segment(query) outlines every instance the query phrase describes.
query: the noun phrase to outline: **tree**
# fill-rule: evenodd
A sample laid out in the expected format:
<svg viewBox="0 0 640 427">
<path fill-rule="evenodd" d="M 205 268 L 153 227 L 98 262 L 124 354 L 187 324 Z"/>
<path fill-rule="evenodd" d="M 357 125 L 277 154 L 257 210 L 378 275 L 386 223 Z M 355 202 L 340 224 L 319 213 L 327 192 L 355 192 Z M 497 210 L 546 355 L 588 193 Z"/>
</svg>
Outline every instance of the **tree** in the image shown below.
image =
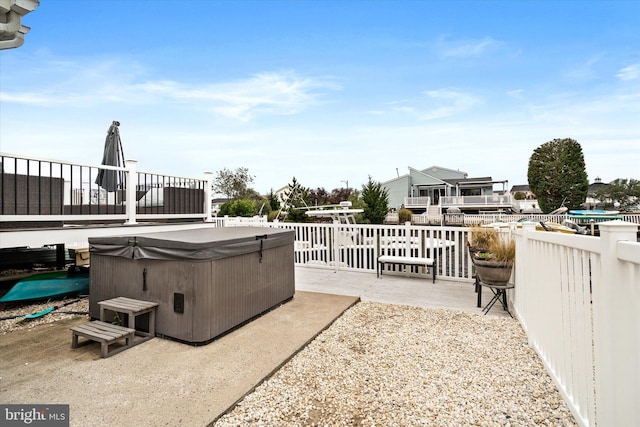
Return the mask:
<svg viewBox="0 0 640 427">
<path fill-rule="evenodd" d="M 368 182 L 363 186 L 362 195 L 362 199 L 365 204 L 363 215 L 366 220 L 373 224 L 382 224 L 388 211 L 388 191 L 382 187 L 381 183 L 372 180 L 371 176 L 368 176 Z"/>
<path fill-rule="evenodd" d="M 343 201 L 347 201 L 350 200 L 352 190 L 348 188 L 337 188 L 332 190 L 329 199 L 329 204 L 338 204 Z"/>
<path fill-rule="evenodd" d="M 528 180 L 531 191 L 536 194 L 539 205 L 544 212 L 549 212 L 564 205 L 570 209 L 581 208 L 585 200 L 589 187 L 582 148 L 578 142 L 569 138 L 555 139 L 545 143 L 535 149 L 529 160 L 528 171 Z"/>
<path fill-rule="evenodd" d="M 234 172 L 225 168 L 218 172 L 213 184 L 213 191 L 219 193 L 226 195 L 230 199 L 235 200 L 243 198 L 250 189 L 248 188 L 248 184 L 253 183 L 254 177 L 249 174 L 249 170 L 243 167 L 239 167 Z"/>
<path fill-rule="evenodd" d="M 286 220 L 292 222 L 307 222 L 308 218 L 304 211 L 305 210 L 295 208 L 308 207 L 310 200 L 310 190 L 304 187 L 293 176 L 292 183 L 288 185 L 289 189 L 285 193 L 284 204 L 283 209 L 286 213 Z"/>
<path fill-rule="evenodd" d="M 328 192 L 323 188 L 320 187 L 314 190 L 309 189 L 309 197 L 311 200 L 313 206 L 320 206 L 330 204 L 330 196 Z"/>
<path fill-rule="evenodd" d="M 271 189 L 269 194 L 268 197 L 268 202 L 272 211 L 276 211 L 280 209 L 280 203 L 277 197 L 273 191 L 273 189 Z"/>
<path fill-rule="evenodd" d="M 640 181 L 633 179 L 622 179 L 618 178 L 607 185 L 595 191 L 592 196 L 603 203 L 605 208 L 615 208 L 623 211 L 627 211 L 631 210 L 640 203 Z"/>
<path fill-rule="evenodd" d="M 257 211 L 253 200 L 241 199 L 224 203 L 220 208 L 219 215 L 222 216 L 228 215 L 234 217 L 250 217 L 255 215 Z"/>
</svg>

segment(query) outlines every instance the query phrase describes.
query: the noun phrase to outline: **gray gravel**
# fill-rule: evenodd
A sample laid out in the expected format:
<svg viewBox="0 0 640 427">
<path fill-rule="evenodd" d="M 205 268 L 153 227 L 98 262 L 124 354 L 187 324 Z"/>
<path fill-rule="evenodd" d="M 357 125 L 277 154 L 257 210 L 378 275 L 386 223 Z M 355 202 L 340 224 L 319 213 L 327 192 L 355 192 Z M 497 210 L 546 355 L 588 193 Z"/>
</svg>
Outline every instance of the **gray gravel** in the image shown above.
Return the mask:
<svg viewBox="0 0 640 427">
<path fill-rule="evenodd" d="M 28 330 L 41 325 L 50 323 L 60 320 L 74 317 L 81 313 L 86 313 L 87 320 L 89 317 L 89 299 L 87 295 L 84 297 L 73 297 L 52 301 L 44 301 L 26 304 L 22 303 L 0 303 L 0 336 L 10 332 L 21 330 Z M 25 319 L 24 316 L 43 311 L 51 307 L 60 307 L 41 317 L 30 319 Z"/>
<path fill-rule="evenodd" d="M 271 377 L 247 396 L 229 413 L 219 419 L 215 426 L 258 425 L 268 426 L 279 425 L 305 426 L 318 425 L 459 426 L 463 425 L 484 426 L 572 426 L 577 424 L 536 354 L 528 347 L 526 336 L 516 320 L 460 312 L 375 303 L 358 303 Z"/>
</svg>

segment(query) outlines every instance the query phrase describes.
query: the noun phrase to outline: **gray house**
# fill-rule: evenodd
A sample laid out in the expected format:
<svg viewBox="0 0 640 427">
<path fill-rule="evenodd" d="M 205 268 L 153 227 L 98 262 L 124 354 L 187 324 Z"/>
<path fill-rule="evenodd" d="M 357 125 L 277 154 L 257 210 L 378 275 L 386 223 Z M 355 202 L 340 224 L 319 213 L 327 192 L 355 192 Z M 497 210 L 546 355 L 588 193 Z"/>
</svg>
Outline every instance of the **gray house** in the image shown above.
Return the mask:
<svg viewBox="0 0 640 427">
<path fill-rule="evenodd" d="M 511 209 L 512 201 L 505 189 L 509 181 L 495 181 L 490 177 L 477 177 L 469 178 L 467 172 L 436 166 L 420 170 L 409 167 L 409 173 L 381 183 L 382 187 L 388 191 L 390 207 L 395 209 L 406 208 L 418 213 L 439 213 L 449 208 L 457 208 L 462 212 L 503 211 Z M 502 184 L 502 190 L 494 191 L 494 184 Z"/>
</svg>

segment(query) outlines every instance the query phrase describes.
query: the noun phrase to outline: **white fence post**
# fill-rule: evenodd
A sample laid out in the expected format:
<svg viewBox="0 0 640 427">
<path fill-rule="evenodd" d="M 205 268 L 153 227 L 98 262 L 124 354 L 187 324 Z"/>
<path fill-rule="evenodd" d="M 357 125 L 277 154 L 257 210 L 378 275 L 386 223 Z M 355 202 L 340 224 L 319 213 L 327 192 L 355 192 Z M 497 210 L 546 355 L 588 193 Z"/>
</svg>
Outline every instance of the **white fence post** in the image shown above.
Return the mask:
<svg viewBox="0 0 640 427">
<path fill-rule="evenodd" d="M 640 425 L 640 368 L 638 364 L 640 335 L 639 306 L 640 285 L 637 275 L 630 274 L 624 263 L 618 259 L 617 243 L 621 241 L 637 241 L 638 224 L 617 220 L 599 224 L 602 247 L 602 286 L 593 288 L 595 374 L 596 390 L 596 410 L 597 426 L 621 426 Z"/>
<path fill-rule="evenodd" d="M 137 165 L 137 160 L 125 160 L 125 166 L 127 170 L 126 189 L 126 218 L 125 223 L 131 225 L 136 224 L 136 197 L 137 173 L 136 169 Z"/>
<path fill-rule="evenodd" d="M 339 237 L 340 233 L 340 225 L 338 220 L 333 220 L 332 233 L 332 241 L 334 256 L 334 272 L 337 272 L 339 269 L 339 264 L 341 260 L 340 251 L 340 241 Z"/>
<path fill-rule="evenodd" d="M 207 222 L 212 222 L 212 188 L 213 172 L 204 172 L 205 178 L 204 201 L 205 206 L 204 207 L 204 212 L 205 216 L 204 221 Z"/>
</svg>

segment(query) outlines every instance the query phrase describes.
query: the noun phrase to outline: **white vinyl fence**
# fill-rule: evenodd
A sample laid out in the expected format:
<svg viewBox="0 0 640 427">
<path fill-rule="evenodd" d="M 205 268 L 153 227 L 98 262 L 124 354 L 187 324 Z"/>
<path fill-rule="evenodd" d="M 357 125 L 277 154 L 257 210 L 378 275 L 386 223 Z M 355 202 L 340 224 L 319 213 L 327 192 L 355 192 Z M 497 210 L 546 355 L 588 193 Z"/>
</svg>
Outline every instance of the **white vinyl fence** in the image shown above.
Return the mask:
<svg viewBox="0 0 640 427">
<path fill-rule="evenodd" d="M 409 225 L 379 225 L 324 223 L 295 223 L 255 221 L 251 223 L 241 222 L 237 224 L 233 218 L 224 221 L 224 226 L 246 225 L 275 227 L 295 230 L 295 265 L 333 269 L 375 272 L 377 256 L 382 254 L 423 257 L 437 257 L 437 265 L 436 276 L 450 280 L 471 280 L 471 263 L 466 249 L 467 229 L 460 227 L 430 227 Z M 409 267 L 408 274 L 425 274 L 423 267 Z M 402 267 L 386 266 L 391 271 Z"/>
<path fill-rule="evenodd" d="M 515 313 L 526 332 L 531 346 L 539 355 L 580 425 L 585 426 L 639 426 L 640 421 L 640 245 L 637 240 L 638 225 L 617 220 L 600 224 L 600 238 L 595 237 L 541 232 L 527 229 L 515 231 L 517 247 L 515 277 L 516 286 L 511 298 Z"/>
</svg>

